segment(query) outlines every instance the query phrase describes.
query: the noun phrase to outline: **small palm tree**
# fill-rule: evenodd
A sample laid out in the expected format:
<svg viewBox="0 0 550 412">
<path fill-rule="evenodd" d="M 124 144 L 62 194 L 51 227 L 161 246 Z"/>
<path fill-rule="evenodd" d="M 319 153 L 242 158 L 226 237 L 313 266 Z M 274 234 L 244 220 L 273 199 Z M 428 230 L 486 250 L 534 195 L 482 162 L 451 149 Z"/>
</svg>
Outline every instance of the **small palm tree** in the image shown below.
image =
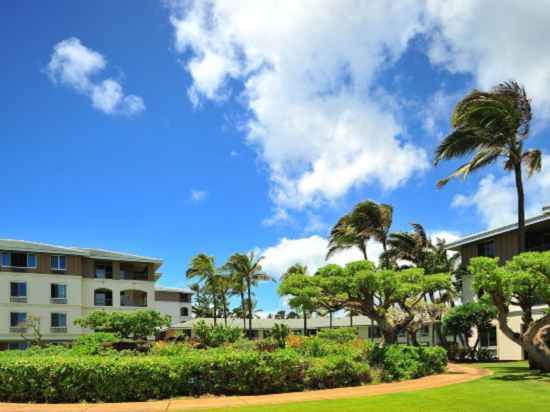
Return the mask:
<svg viewBox="0 0 550 412">
<path fill-rule="evenodd" d="M 215 265 L 215 260 L 213 256 L 209 256 L 203 253 L 201 253 L 193 257 L 190 265 L 186 272 L 187 278 L 193 278 L 197 277 L 202 281 L 204 281 L 206 286 L 213 291 L 213 301 L 214 311 L 213 316 L 215 325 L 217 324 L 218 308 L 218 297 L 216 291 L 217 289 L 216 284 L 218 277 L 218 271 Z"/>
<path fill-rule="evenodd" d="M 421 224 L 413 223 L 411 225 L 413 229 L 411 232 L 397 232 L 391 233 L 388 237 L 388 243 L 389 247 L 386 253 L 386 259 L 392 262 L 396 262 L 400 260 L 408 262 L 417 267 L 425 268 L 425 263 L 433 249 L 433 245 L 424 228 Z"/>
<path fill-rule="evenodd" d="M 351 223 L 351 214 L 346 214 L 340 218 L 336 224 L 332 229 L 330 233 L 329 239 L 328 252 L 326 256 L 326 259 L 330 258 L 336 252 L 354 247 L 357 247 L 361 252 L 365 260 L 368 260 L 366 243 L 371 237 L 369 233 L 360 233 Z"/>
<path fill-rule="evenodd" d="M 248 320 L 248 331 L 250 337 L 252 334 L 252 320 L 253 316 L 252 299 L 252 287 L 261 281 L 274 280 L 271 276 L 264 272 L 260 263 L 263 257 L 256 257 L 253 251 L 248 254 L 237 253 L 231 256 L 224 267 L 237 277 L 243 279 L 246 287 L 248 307 L 247 306 Z M 242 301 L 244 309 L 244 301 Z"/>
<path fill-rule="evenodd" d="M 525 250 L 525 198 L 523 184 L 523 167 L 525 167 L 529 176 L 541 170 L 541 152 L 537 150 L 524 150 L 524 141 L 528 138 L 532 114 L 530 102 L 524 88 L 514 81 L 498 84 L 489 92 L 474 90 L 460 101 L 454 109 L 452 116 L 452 125 L 454 129 L 440 144 L 436 150 L 434 164 L 437 165 L 440 161 L 472 155 L 471 159 L 446 178 L 438 182 L 439 187 L 446 185 L 454 177 L 465 177 L 474 171 L 491 164 L 502 157 L 505 170 L 514 173 L 517 193 L 518 227 L 518 252 Z"/>
</svg>

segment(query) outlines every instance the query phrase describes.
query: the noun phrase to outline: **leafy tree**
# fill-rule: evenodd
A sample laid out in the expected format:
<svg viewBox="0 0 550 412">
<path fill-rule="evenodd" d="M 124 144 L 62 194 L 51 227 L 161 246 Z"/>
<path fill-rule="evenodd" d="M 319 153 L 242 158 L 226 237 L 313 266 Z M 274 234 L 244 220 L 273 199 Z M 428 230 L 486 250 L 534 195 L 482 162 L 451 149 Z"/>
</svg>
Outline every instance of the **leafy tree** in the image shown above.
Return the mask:
<svg viewBox="0 0 550 412">
<path fill-rule="evenodd" d="M 219 274 L 215 264 L 215 260 L 213 256 L 209 256 L 203 253 L 201 253 L 193 257 L 190 265 L 186 272 L 187 277 L 191 279 L 197 277 L 205 283 L 206 289 L 209 289 L 213 295 L 213 314 L 214 324 L 217 324 L 218 310 L 218 297 L 216 291 L 216 283 Z"/>
<path fill-rule="evenodd" d="M 393 218 L 393 207 L 386 204 L 379 204 L 370 200 L 366 200 L 357 204 L 353 209 L 349 216 L 349 223 L 357 233 L 365 237 L 371 238 L 381 243 L 385 255 L 387 251 L 388 241 L 388 237 Z M 382 266 L 388 268 L 389 262 L 386 257 L 382 258 Z"/>
<path fill-rule="evenodd" d="M 146 339 L 150 336 L 154 335 L 157 330 L 170 325 L 170 317 L 159 312 L 151 310 L 139 310 L 130 312 L 119 312 L 93 311 L 83 318 L 77 319 L 74 323 L 82 327 L 91 329 L 95 332 L 107 332 L 112 333 L 123 339 L 134 339 L 132 340 Z"/>
<path fill-rule="evenodd" d="M 279 310 L 279 311 L 275 313 L 275 319 L 286 319 L 286 311 L 284 310 Z"/>
<path fill-rule="evenodd" d="M 468 176 L 472 172 L 503 158 L 505 171 L 514 172 L 517 194 L 518 226 L 518 251 L 525 251 L 525 206 L 523 182 L 523 167 L 525 167 L 529 176 L 541 170 L 541 152 L 537 150 L 524 150 L 524 142 L 528 137 L 532 115 L 530 101 L 523 87 L 513 80 L 498 85 L 488 92 L 474 90 L 460 101 L 455 107 L 452 116 L 452 125 L 454 129 L 440 144 L 436 150 L 434 162 L 436 165 L 443 160 L 459 158 L 472 153 L 472 158 L 460 167 L 448 177 L 437 182 L 439 187 L 446 185 L 451 178 Z"/>
<path fill-rule="evenodd" d="M 339 219 L 335 226 L 331 230 L 329 238 L 328 251 L 325 259 L 327 259 L 337 252 L 343 250 L 356 247 L 360 250 L 366 260 L 368 259 L 367 254 L 367 242 L 371 237 L 369 233 L 365 232 L 359 232 L 355 226 L 351 222 L 351 214 L 346 214 Z"/>
<path fill-rule="evenodd" d="M 414 317 L 414 311 L 429 293 L 441 292 L 451 288 L 450 275 L 444 274 L 425 276 L 423 269 L 415 268 L 398 271 L 386 269 L 377 270 L 371 262 L 365 261 L 349 262 L 343 271 L 334 271 L 332 282 L 328 285 L 321 284 L 320 294 L 341 304 L 349 310 L 353 310 L 372 319 L 379 327 L 383 336 L 382 344 L 396 343 L 398 333 L 405 330 Z M 392 311 L 398 309 L 404 316 L 393 316 Z"/>
<path fill-rule="evenodd" d="M 528 252 L 515 256 L 503 266 L 498 266 L 498 258 L 479 257 L 471 259 L 468 267 L 474 278 L 473 286 L 477 290 L 482 290 L 496 308 L 499 328 L 508 338 L 520 346 L 527 352 L 531 367 L 550 372 L 550 314 L 545 314 L 540 318 L 534 321 L 533 314 L 534 306 L 542 304 L 550 305 L 550 252 Z M 519 332 L 513 330 L 509 323 L 510 305 L 518 307 L 522 313 L 523 330 Z"/>
<path fill-rule="evenodd" d="M 316 305 L 320 290 L 313 279 L 313 277 L 308 275 L 306 271 L 306 267 L 301 265 L 294 265 L 288 269 L 282 278 L 278 288 L 278 293 L 282 296 L 288 296 L 290 306 L 301 311 L 303 315 L 304 326 L 303 327 L 304 336 L 307 336 L 307 316 L 317 309 Z"/>
<path fill-rule="evenodd" d="M 256 257 L 253 251 L 248 254 L 237 253 L 232 255 L 224 267 L 228 270 L 235 276 L 243 279 L 246 286 L 247 298 L 248 305 L 247 309 L 248 315 L 248 333 L 250 337 L 252 334 L 252 320 L 253 316 L 252 299 L 252 287 L 261 281 L 274 280 L 271 276 L 264 272 L 261 265 L 261 261 L 264 257 Z"/>
<path fill-rule="evenodd" d="M 492 326 L 491 322 L 496 316 L 496 311 L 495 307 L 482 301 L 476 302 L 468 302 L 451 309 L 443 318 L 443 327 L 446 332 L 458 336 L 462 344 L 468 351 L 472 360 L 474 360 L 479 346 L 481 334 L 489 330 Z M 471 345 L 471 338 L 473 334 L 473 330 L 477 330 L 477 340 Z"/>
<path fill-rule="evenodd" d="M 341 266 L 334 264 L 330 264 L 318 269 L 314 276 L 314 283 L 322 290 L 329 290 L 332 288 L 332 284 L 343 269 Z M 331 329 L 333 326 L 333 314 L 338 311 L 344 308 L 344 306 L 341 299 L 335 299 L 330 295 L 319 294 L 317 299 L 316 306 L 327 312 L 329 315 L 329 325 Z"/>
<path fill-rule="evenodd" d="M 284 349 L 286 346 L 286 340 L 288 337 L 290 333 L 288 326 L 284 324 L 280 324 L 276 323 L 275 324 L 271 331 L 271 335 L 275 340 L 280 348 Z"/>
</svg>

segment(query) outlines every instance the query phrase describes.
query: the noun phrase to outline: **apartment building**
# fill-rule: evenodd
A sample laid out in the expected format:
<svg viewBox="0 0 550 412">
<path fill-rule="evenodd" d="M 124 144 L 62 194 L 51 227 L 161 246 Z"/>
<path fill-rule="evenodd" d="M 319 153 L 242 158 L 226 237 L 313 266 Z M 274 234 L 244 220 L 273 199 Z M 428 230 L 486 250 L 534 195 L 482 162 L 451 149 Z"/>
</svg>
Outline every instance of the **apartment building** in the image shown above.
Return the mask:
<svg viewBox="0 0 550 412">
<path fill-rule="evenodd" d="M 37 327 L 45 341 L 56 342 L 69 341 L 86 332 L 73 322 L 94 310 L 127 311 L 142 309 L 154 309 L 170 316 L 174 324 L 190 319 L 192 292 L 188 289 L 167 288 L 155 285 L 161 275 L 158 271 L 162 264 L 160 259 L 98 249 L 59 246 L 25 241 L 0 239 L 0 349 L 25 347 L 25 337 L 32 333 L 28 325 Z"/>
<path fill-rule="evenodd" d="M 504 226 L 470 235 L 449 244 L 446 249 L 460 253 L 462 265 L 467 266 L 470 259 L 478 256 L 499 257 L 500 263 L 504 263 L 519 253 L 518 246 L 518 231 L 517 222 Z M 550 250 L 550 207 L 543 207 L 542 213 L 526 220 L 526 251 L 543 251 Z M 482 346 L 493 351 L 499 360 L 521 360 L 526 358 L 520 346 L 508 339 L 498 328 L 495 321 L 494 328 L 481 337 Z M 467 302 L 477 299 L 477 295 L 472 285 L 472 276 L 465 276 L 463 280 L 462 301 Z M 522 327 L 520 308 L 515 307 L 510 308 L 509 322 L 513 330 L 519 332 Z M 535 308 L 533 315 L 534 319 L 541 318 L 546 307 L 541 305 Z"/>
</svg>

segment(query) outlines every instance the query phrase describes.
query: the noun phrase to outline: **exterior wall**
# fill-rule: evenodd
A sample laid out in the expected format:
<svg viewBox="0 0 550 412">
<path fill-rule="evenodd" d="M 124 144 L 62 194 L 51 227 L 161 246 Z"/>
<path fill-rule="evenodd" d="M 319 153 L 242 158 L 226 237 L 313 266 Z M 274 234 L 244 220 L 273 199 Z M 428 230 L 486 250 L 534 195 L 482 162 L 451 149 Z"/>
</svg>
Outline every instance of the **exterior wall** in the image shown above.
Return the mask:
<svg viewBox="0 0 550 412">
<path fill-rule="evenodd" d="M 170 316 L 172 324 L 176 324 L 180 322 L 186 321 L 191 319 L 192 309 L 191 303 L 182 302 L 176 301 L 165 301 L 155 300 L 155 309 L 162 313 Z M 187 307 L 188 309 L 189 316 L 185 317 L 180 315 L 180 311 L 181 307 Z"/>
</svg>

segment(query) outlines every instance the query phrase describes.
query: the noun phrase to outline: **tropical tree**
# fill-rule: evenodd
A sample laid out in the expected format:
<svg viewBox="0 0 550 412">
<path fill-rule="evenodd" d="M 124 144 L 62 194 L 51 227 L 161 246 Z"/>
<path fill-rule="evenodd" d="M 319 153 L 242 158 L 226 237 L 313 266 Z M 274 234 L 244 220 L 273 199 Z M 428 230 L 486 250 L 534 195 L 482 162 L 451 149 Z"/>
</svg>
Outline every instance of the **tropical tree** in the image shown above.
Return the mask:
<svg viewBox="0 0 550 412">
<path fill-rule="evenodd" d="M 540 305 L 550 305 L 550 252 L 527 252 L 514 257 L 503 266 L 498 266 L 498 258 L 478 257 L 471 259 L 468 268 L 474 277 L 473 287 L 477 290 L 483 290 L 483 297 L 487 296 L 496 308 L 498 325 L 503 334 L 527 351 L 530 367 L 550 372 L 550 312 L 543 313 L 539 319 L 534 318 L 534 307 Z M 523 327 L 519 333 L 510 326 L 510 305 L 520 308 Z"/>
<path fill-rule="evenodd" d="M 392 262 L 405 261 L 411 264 L 412 266 L 425 268 L 428 256 L 432 252 L 433 246 L 431 241 L 422 225 L 417 223 L 411 223 L 413 230 L 410 232 L 394 232 L 389 234 L 388 239 L 388 249 L 386 253 L 386 260 Z"/>
<path fill-rule="evenodd" d="M 294 265 L 283 275 L 278 287 L 278 292 L 281 296 L 285 296 L 289 298 L 289 306 L 302 312 L 303 316 L 303 331 L 305 337 L 307 334 L 307 319 L 309 315 L 317 309 L 317 301 L 319 297 L 320 290 L 311 276 L 307 274 L 306 267 L 302 265 Z M 298 268 L 304 269 L 299 272 Z"/>
<path fill-rule="evenodd" d="M 376 240 L 382 244 L 383 251 L 382 264 L 383 267 L 389 267 L 389 262 L 385 256 L 388 248 L 388 237 L 393 218 L 393 207 L 386 204 L 379 204 L 370 200 L 366 200 L 357 204 L 350 213 L 349 218 L 349 223 L 359 235 Z"/>
<path fill-rule="evenodd" d="M 368 260 L 367 251 L 367 241 L 371 238 L 370 234 L 358 232 L 355 226 L 351 224 L 351 217 L 349 213 L 340 218 L 330 232 L 328 248 L 326 259 L 330 258 L 334 254 L 339 251 L 348 249 L 356 246 L 361 252 L 365 260 Z"/>
<path fill-rule="evenodd" d="M 341 266 L 334 264 L 330 264 L 318 269 L 313 278 L 314 282 L 319 288 L 327 290 L 331 288 L 333 283 L 341 270 L 343 270 Z M 344 308 L 344 306 L 341 299 L 334 299 L 330 294 L 318 294 L 316 306 L 325 312 L 329 314 L 329 327 L 333 328 L 333 314 L 338 311 Z"/>
<path fill-rule="evenodd" d="M 201 253 L 193 257 L 190 265 L 186 272 L 187 278 L 198 278 L 205 283 L 205 286 L 213 292 L 213 312 L 214 324 L 217 325 L 218 309 L 218 297 L 216 292 L 216 283 L 219 277 L 218 269 L 216 268 L 214 256 L 209 256 L 203 253 Z"/>
<path fill-rule="evenodd" d="M 224 325 L 227 326 L 227 322 L 229 311 L 228 309 L 230 296 L 234 293 L 234 288 L 235 284 L 233 278 L 229 276 L 221 274 L 218 274 L 215 280 L 215 292 L 217 295 L 222 307 L 222 314 L 224 321 Z"/>
<path fill-rule="evenodd" d="M 517 196 L 518 230 L 518 251 L 525 251 L 525 204 L 523 182 L 523 166 L 530 176 L 541 169 L 541 152 L 537 150 L 524 150 L 524 141 L 528 138 L 532 114 L 530 101 L 523 87 L 515 81 L 509 81 L 498 85 L 488 92 L 474 90 L 460 101 L 454 109 L 451 122 L 454 130 L 440 143 L 436 150 L 434 164 L 438 164 L 442 161 L 472 155 L 471 159 L 457 169 L 449 176 L 437 182 L 439 187 L 446 185 L 454 177 L 466 177 L 472 172 L 503 158 L 505 170 L 514 173 Z"/>
<path fill-rule="evenodd" d="M 252 303 L 252 288 L 261 281 L 270 281 L 274 280 L 271 276 L 264 272 L 261 265 L 261 261 L 264 257 L 256 257 L 253 251 L 248 254 L 237 253 L 231 256 L 225 266 L 237 279 L 242 279 L 246 288 L 248 307 L 247 306 L 248 322 L 248 333 L 250 337 L 252 334 L 252 320 L 253 316 Z"/>
</svg>

